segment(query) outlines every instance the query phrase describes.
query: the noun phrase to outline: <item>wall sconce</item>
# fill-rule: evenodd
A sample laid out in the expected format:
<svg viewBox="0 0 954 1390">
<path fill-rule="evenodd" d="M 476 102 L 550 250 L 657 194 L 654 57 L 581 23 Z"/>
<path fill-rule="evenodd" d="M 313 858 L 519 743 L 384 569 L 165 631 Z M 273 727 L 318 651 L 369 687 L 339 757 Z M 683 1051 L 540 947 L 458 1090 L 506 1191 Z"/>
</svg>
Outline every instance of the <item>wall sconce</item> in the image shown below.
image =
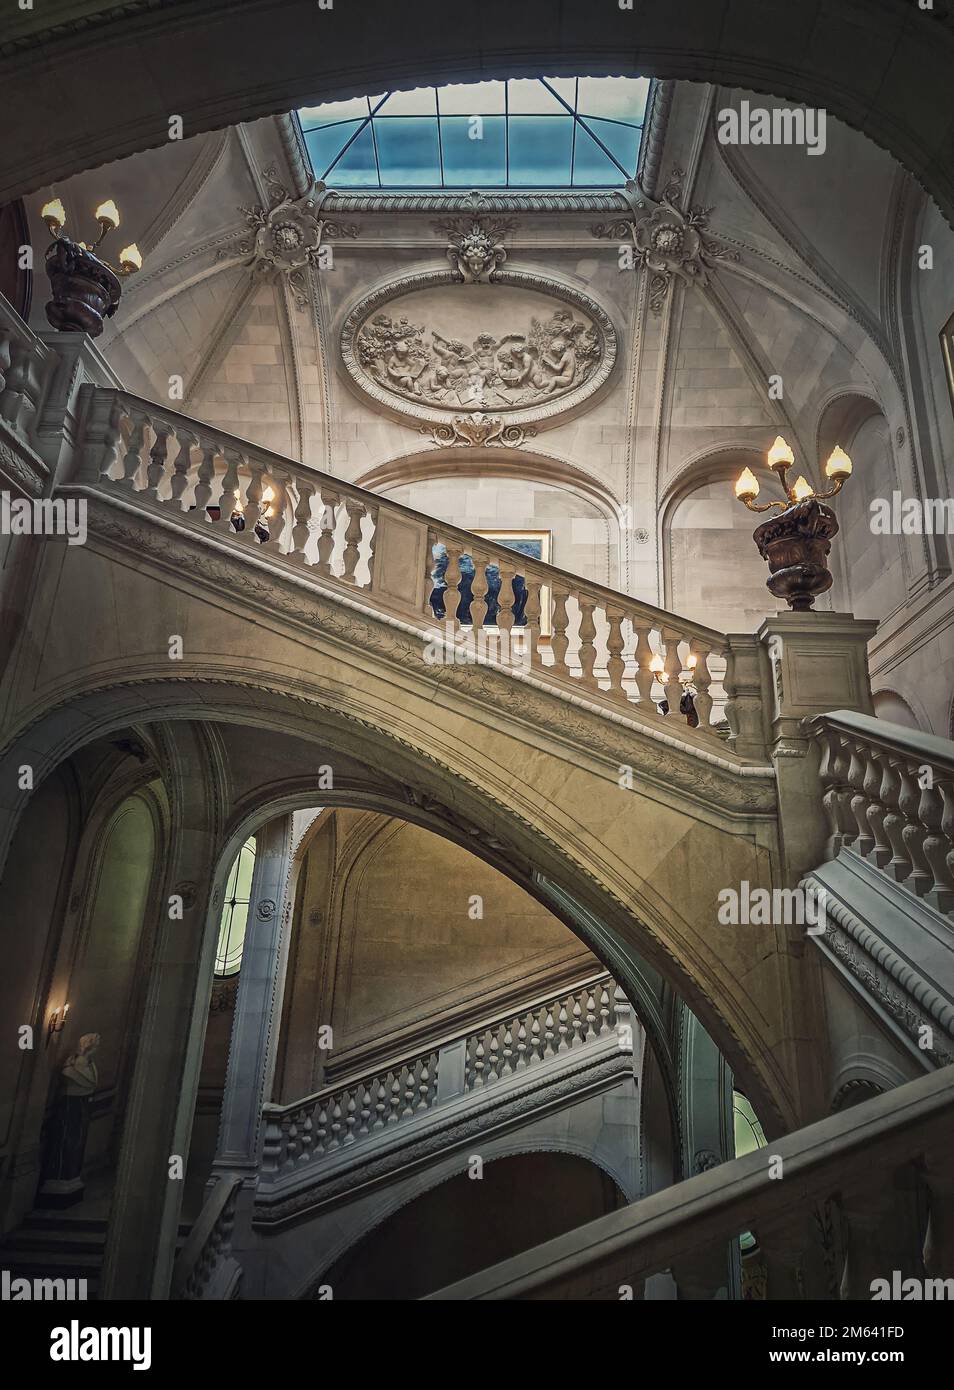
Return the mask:
<svg viewBox="0 0 954 1390">
<path fill-rule="evenodd" d="M 53 1010 L 48 1021 L 47 1046 L 51 1039 L 63 1031 L 70 1006 L 68 1002 L 65 1005 Z"/>
<path fill-rule="evenodd" d="M 109 199 L 99 204 L 94 214 L 99 226 L 99 235 L 91 246 L 82 241 L 76 243 L 62 235 L 66 215 L 62 200 L 57 198 L 46 203 L 41 210 L 41 215 L 53 240 L 46 253 L 46 270 L 54 295 L 46 307 L 47 320 L 58 330 L 84 332 L 95 338 L 102 332 L 105 318 L 113 316 L 119 303 L 122 290 L 120 278 L 133 274 L 142 267 L 142 255 L 134 242 L 120 250 L 118 272 L 96 253 L 106 236 L 120 225 L 120 212 L 114 200 Z"/>
<path fill-rule="evenodd" d="M 761 486 L 753 471 L 746 466 L 735 483 L 735 495 L 751 511 L 768 512 L 779 508 L 778 514 L 757 527 L 753 535 L 762 557 L 767 560 L 771 573 L 766 587 L 777 597 L 783 598 L 795 612 L 813 609 L 815 597 L 831 587 L 833 580 L 826 562 L 831 549 L 831 539 L 840 530 L 835 515 L 823 502 L 837 495 L 852 472 L 852 461 L 840 447 L 834 448 L 823 469 L 832 486 L 826 491 L 817 492 L 801 473 L 789 485 L 788 474 L 795 462 L 792 450 L 783 437 L 777 437 L 767 455 L 767 465 L 776 475 L 787 500 L 757 504 Z"/>
</svg>

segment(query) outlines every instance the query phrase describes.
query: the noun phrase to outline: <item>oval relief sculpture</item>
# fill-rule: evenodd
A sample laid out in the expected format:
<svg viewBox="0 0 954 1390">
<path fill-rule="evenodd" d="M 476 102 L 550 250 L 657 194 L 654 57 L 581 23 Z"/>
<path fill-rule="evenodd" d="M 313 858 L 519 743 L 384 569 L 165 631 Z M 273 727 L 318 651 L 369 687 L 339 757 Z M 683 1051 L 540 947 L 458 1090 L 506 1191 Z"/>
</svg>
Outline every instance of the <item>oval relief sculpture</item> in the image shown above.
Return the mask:
<svg viewBox="0 0 954 1390">
<path fill-rule="evenodd" d="M 461 284 L 452 272 L 443 270 L 402 278 L 364 298 L 350 313 L 343 327 L 341 349 L 345 368 L 362 393 L 408 420 L 446 426 L 454 419 L 499 417 L 514 436 L 520 427 L 565 415 L 597 390 L 608 379 L 616 358 L 616 333 L 607 315 L 593 300 L 578 291 L 525 272 L 499 270 L 492 284 Z"/>
</svg>

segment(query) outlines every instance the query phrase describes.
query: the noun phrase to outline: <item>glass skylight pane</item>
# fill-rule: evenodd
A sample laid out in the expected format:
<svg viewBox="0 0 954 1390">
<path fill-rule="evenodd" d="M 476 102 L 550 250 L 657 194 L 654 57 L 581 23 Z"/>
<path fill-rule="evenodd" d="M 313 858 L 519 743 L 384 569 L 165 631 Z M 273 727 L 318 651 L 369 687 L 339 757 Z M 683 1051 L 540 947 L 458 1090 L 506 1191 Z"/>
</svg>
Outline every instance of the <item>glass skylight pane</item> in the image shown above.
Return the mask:
<svg viewBox="0 0 954 1390">
<path fill-rule="evenodd" d="M 569 185 L 573 122 L 572 117 L 528 116 L 510 117 L 509 128 L 510 166 L 510 185 L 515 186 L 564 186 Z"/>
<path fill-rule="evenodd" d="M 300 109 L 299 114 L 303 129 L 307 131 L 312 127 L 368 115 L 368 98 L 363 96 L 356 98 L 326 103 Z"/>
<path fill-rule="evenodd" d="M 577 125 L 573 178 L 573 185 L 593 186 L 618 185 L 622 182 L 621 172 L 600 148 L 584 128 Z"/>
<path fill-rule="evenodd" d="M 378 186 L 377 168 L 370 125 L 367 125 L 344 153 L 327 175 L 329 184 L 334 187 L 359 187 Z"/>
<path fill-rule="evenodd" d="M 576 108 L 577 78 L 548 77 L 544 79 L 550 87 L 556 91 L 571 108 Z"/>
<path fill-rule="evenodd" d="M 425 87 L 406 92 L 392 92 L 379 110 L 381 116 L 423 116 L 436 114 L 435 92 L 433 87 Z"/>
<path fill-rule="evenodd" d="M 579 78 L 579 91 L 578 110 L 581 115 L 611 117 L 641 123 L 645 110 L 649 87 L 649 78 L 606 77 L 602 78 Z"/>
<path fill-rule="evenodd" d="M 635 174 L 641 132 L 639 128 L 612 121 L 607 121 L 596 118 L 588 118 L 585 125 L 620 163 L 631 177 Z"/>
<path fill-rule="evenodd" d="M 440 186 L 440 165 L 436 119 L 382 116 L 374 119 L 382 186 Z"/>
<path fill-rule="evenodd" d="M 500 81 L 489 81 L 471 84 L 450 84 L 439 89 L 440 114 L 447 115 L 503 114 L 505 110 L 505 84 Z"/>
<path fill-rule="evenodd" d="M 508 84 L 508 107 L 510 114 L 551 114 L 564 115 L 568 113 L 555 95 L 551 92 L 537 79 L 511 79 Z"/>
<path fill-rule="evenodd" d="M 325 172 L 337 157 L 347 142 L 360 127 L 361 121 L 348 121 L 328 127 L 306 132 L 304 138 L 316 177 L 322 178 Z"/>
<path fill-rule="evenodd" d="M 443 148 L 444 180 L 446 186 L 462 187 L 502 186 L 506 184 L 506 119 L 502 116 L 482 116 L 478 127 L 469 116 L 441 117 L 441 135 Z M 471 131 L 482 131 L 482 138 L 471 138 Z"/>
</svg>

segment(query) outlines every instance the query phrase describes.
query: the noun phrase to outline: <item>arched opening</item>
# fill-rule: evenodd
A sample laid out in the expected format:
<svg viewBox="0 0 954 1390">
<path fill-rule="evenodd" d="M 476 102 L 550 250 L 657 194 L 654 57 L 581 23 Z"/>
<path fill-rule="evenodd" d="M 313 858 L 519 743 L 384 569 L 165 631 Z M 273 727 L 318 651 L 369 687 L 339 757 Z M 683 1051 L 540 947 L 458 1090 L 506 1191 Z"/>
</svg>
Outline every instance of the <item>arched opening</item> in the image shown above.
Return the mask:
<svg viewBox="0 0 954 1390">
<path fill-rule="evenodd" d="M 618 1208 L 623 1202 L 622 1194 L 607 1173 L 584 1159 L 564 1153 L 527 1153 L 507 1157 L 485 1164 L 472 1160 L 470 1173 L 464 1172 L 419 1197 L 385 1221 L 324 1272 L 310 1297 L 321 1298 L 331 1289 L 335 1300 L 416 1299 Z"/>
</svg>

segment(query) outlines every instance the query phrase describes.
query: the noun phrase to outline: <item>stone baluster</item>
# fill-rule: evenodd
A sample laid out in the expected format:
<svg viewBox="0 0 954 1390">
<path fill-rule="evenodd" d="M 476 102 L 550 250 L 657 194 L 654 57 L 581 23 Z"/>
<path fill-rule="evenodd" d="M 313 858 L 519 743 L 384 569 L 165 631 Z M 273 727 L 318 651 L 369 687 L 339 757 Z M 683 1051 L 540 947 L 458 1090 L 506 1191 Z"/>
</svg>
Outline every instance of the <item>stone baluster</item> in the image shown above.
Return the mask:
<svg viewBox="0 0 954 1390">
<path fill-rule="evenodd" d="M 531 665 L 537 667 L 542 666 L 542 648 L 540 642 L 542 607 L 541 580 L 528 566 L 524 576 L 527 587 L 527 602 L 524 610 L 526 621 L 524 632 L 525 641 L 529 644 Z M 549 609 L 549 595 L 546 602 Z"/>
<path fill-rule="evenodd" d="M 954 782 L 946 777 L 937 783 L 943 802 L 944 808 L 940 828 L 941 834 L 950 846 L 946 854 L 946 863 L 949 875 L 954 879 Z"/>
<path fill-rule="evenodd" d="M 389 1097 L 389 1111 L 387 1125 L 398 1123 L 401 1117 L 400 1113 L 401 1097 L 401 1082 L 397 1072 L 392 1072 Z"/>
<path fill-rule="evenodd" d="M 484 1072 L 486 1052 L 484 1042 L 485 1034 L 478 1035 L 473 1041 L 472 1059 L 470 1065 L 469 1089 L 477 1089 L 485 1084 Z"/>
<path fill-rule="evenodd" d="M 527 1039 L 528 1035 L 525 1016 L 518 1019 L 516 1043 L 516 1071 L 524 1070 L 528 1064 L 527 1053 L 528 1048 Z"/>
<path fill-rule="evenodd" d="M 429 1057 L 421 1060 L 417 1065 L 416 1070 L 417 1077 L 418 1101 L 415 1110 L 422 1111 L 428 1109 L 430 1103 L 431 1081 L 431 1067 L 429 1063 L 433 1064 L 433 1058 Z"/>
<path fill-rule="evenodd" d="M 635 657 L 638 664 L 635 678 L 639 697 L 639 709 L 641 713 L 655 715 L 657 711 L 652 692 L 655 679 L 651 669 L 652 653 L 650 638 L 651 628 L 647 623 L 633 623 L 637 641 L 635 651 Z"/>
<path fill-rule="evenodd" d="M 923 789 L 919 816 L 927 831 L 923 846 L 923 853 L 933 873 L 933 885 L 926 896 L 935 908 L 942 912 L 949 912 L 954 906 L 954 848 L 944 829 L 945 821 L 951 813 L 952 781 L 944 780 Z"/>
<path fill-rule="evenodd" d="M 665 627 L 661 634 L 664 644 L 666 668 L 664 682 L 666 697 L 671 715 L 678 715 L 683 688 L 679 678 L 682 671 L 682 664 L 679 652 L 680 634 L 672 627 Z"/>
<path fill-rule="evenodd" d="M 22 438 L 26 439 L 33 424 L 42 392 L 42 388 L 33 341 L 10 337 L 6 351 L 7 364 L 4 374 L 3 384 L 0 388 L 0 417 Z"/>
<path fill-rule="evenodd" d="M 254 458 L 249 460 L 247 465 L 249 474 L 245 489 L 244 517 L 245 525 L 239 534 L 242 544 L 256 544 L 260 541 L 259 525 L 262 509 L 261 504 L 264 491 L 263 481 L 264 465 Z"/>
<path fill-rule="evenodd" d="M 180 426 L 175 433 L 180 447 L 173 462 L 173 473 L 171 483 L 171 501 L 182 509 L 184 496 L 189 486 L 192 463 L 192 451 L 198 442 L 196 436 L 184 428 Z"/>
<path fill-rule="evenodd" d="M 552 631 L 550 647 L 554 657 L 554 669 L 559 676 L 567 676 L 569 669 L 567 659 L 569 640 L 568 630 L 570 621 L 567 611 L 567 601 L 570 595 L 569 589 L 556 583 L 553 587 L 553 600 Z"/>
<path fill-rule="evenodd" d="M 324 1104 L 320 1103 L 317 1107 L 317 1121 L 315 1127 L 315 1149 L 317 1155 L 322 1156 L 328 1151 L 329 1127 L 328 1114 Z"/>
<path fill-rule="evenodd" d="M 200 520 L 206 520 L 209 514 L 207 510 L 212 496 L 212 486 L 215 476 L 215 461 L 218 450 L 216 445 L 211 443 L 202 443 L 202 455 L 197 472 L 197 480 L 194 496 L 194 504 L 196 512 Z"/>
<path fill-rule="evenodd" d="M 847 779 L 851 791 L 850 810 L 858 830 L 852 840 L 852 845 L 856 852 L 864 856 L 875 846 L 867 816 L 868 798 L 865 789 L 867 766 L 867 750 L 864 744 L 854 739 L 851 745 L 851 756 Z"/>
<path fill-rule="evenodd" d="M 543 1055 L 542 1049 L 543 1041 L 541 1034 L 540 1009 L 531 1014 L 531 1021 L 529 1043 L 530 1058 L 534 1061 L 541 1060 Z"/>
<path fill-rule="evenodd" d="M 891 858 L 892 850 L 884 829 L 884 822 L 887 810 L 881 799 L 881 789 L 884 779 L 885 756 L 879 748 L 869 750 L 863 786 L 863 790 L 867 800 L 866 816 L 873 844 L 869 857 L 882 869 Z"/>
<path fill-rule="evenodd" d="M 291 475 L 286 471 L 268 469 L 266 476 L 267 485 L 263 500 L 264 504 L 261 522 L 268 534 L 268 540 L 274 547 L 277 553 L 288 553 L 282 550 L 283 538 L 287 523 L 291 519 L 290 492 Z"/>
<path fill-rule="evenodd" d="M 444 576 L 446 586 L 443 597 L 447 617 L 453 621 L 453 633 L 458 633 L 460 625 L 468 621 L 468 608 L 466 602 L 466 563 L 462 571 L 461 562 L 465 553 L 459 545 L 451 543 L 447 547 L 447 565 Z"/>
<path fill-rule="evenodd" d="M 606 668 L 611 694 L 620 693 L 624 694 L 622 687 L 622 681 L 625 669 L 625 663 L 622 655 L 625 645 L 625 639 L 623 634 L 624 610 L 620 607 L 611 605 L 605 610 L 609 629 L 607 637 L 607 655 Z"/>
<path fill-rule="evenodd" d="M 371 1129 L 375 1131 L 385 1128 L 385 1118 L 387 1110 L 387 1092 L 383 1078 L 377 1081 L 374 1099 L 374 1122 Z"/>
<path fill-rule="evenodd" d="M 157 422 L 150 422 L 154 438 L 149 453 L 150 462 L 147 468 L 147 484 L 142 495 L 149 500 L 158 501 L 158 491 L 165 478 L 168 463 L 169 439 L 173 432 L 170 425 L 161 420 Z"/>
<path fill-rule="evenodd" d="M 499 1030 L 495 1027 L 490 1030 L 489 1037 L 489 1046 L 487 1072 L 487 1080 L 491 1082 L 496 1081 L 500 1075 L 500 1047 Z"/>
<path fill-rule="evenodd" d="M 579 633 L 580 641 L 579 658 L 581 666 L 581 680 L 584 685 L 592 689 L 597 688 L 597 681 L 594 673 L 597 656 L 597 651 L 595 639 L 597 630 L 594 618 L 594 611 L 597 606 L 596 601 L 583 595 L 577 595 L 581 611 L 581 619 Z"/>
<path fill-rule="evenodd" d="M 313 1159 L 314 1134 L 313 1118 L 311 1114 L 304 1112 L 299 1126 L 300 1150 L 298 1159 L 299 1165 L 305 1165 Z"/>
<path fill-rule="evenodd" d="M 516 571 L 516 565 L 501 558 L 497 562 L 500 578 L 500 588 L 497 596 L 498 610 L 496 617 L 496 624 L 501 633 L 506 635 L 502 642 L 502 647 L 505 642 L 509 643 L 511 639 L 514 619 L 513 608 L 514 601 L 513 582 Z"/>
<path fill-rule="evenodd" d="M 924 853 L 923 846 L 927 831 L 920 818 L 921 790 L 918 784 L 918 775 L 914 767 L 905 762 L 900 767 L 902 785 L 899 800 L 899 809 L 905 817 L 905 823 L 902 829 L 902 838 L 911 866 L 911 872 L 907 879 L 907 886 L 922 898 L 934 885 L 934 875 Z"/>
<path fill-rule="evenodd" d="M 233 528 L 232 517 L 241 515 L 239 483 L 239 468 L 244 462 L 242 454 L 231 448 L 227 447 L 222 451 L 226 466 L 219 501 L 219 520 L 228 530 Z"/>
<path fill-rule="evenodd" d="M 695 688 L 694 702 L 699 721 L 698 728 L 700 732 L 710 734 L 711 713 L 713 705 L 710 689 L 712 677 L 708 665 L 708 659 L 711 649 L 695 641 L 691 652 L 696 658 L 695 666 L 691 668 L 692 672 L 692 683 Z"/>
<path fill-rule="evenodd" d="M 309 482 L 297 475 L 295 481 L 297 496 L 294 512 L 294 521 L 291 537 L 291 547 L 289 558 L 300 564 L 310 564 L 305 553 L 311 534 L 310 522 L 311 518 L 311 503 L 317 489 Z"/>
<path fill-rule="evenodd" d="M 823 725 L 820 731 L 821 751 L 819 775 L 823 791 L 822 802 L 830 831 L 825 848 L 826 857 L 830 859 L 836 857 L 843 844 L 845 832 L 842 814 L 842 798 L 846 785 L 844 780 L 848 764 L 841 738 L 838 732 Z"/>
<path fill-rule="evenodd" d="M 542 1056 L 547 1057 L 555 1055 L 557 1049 L 555 1043 L 556 1034 L 555 1029 L 553 1009 L 552 1005 L 547 1005 L 544 1022 L 544 1042 Z"/>
<path fill-rule="evenodd" d="M 123 475 L 117 484 L 131 491 L 136 489 L 137 479 L 142 463 L 142 452 L 148 420 L 143 414 L 136 412 L 129 416 L 131 427 L 123 461 Z"/>
<path fill-rule="evenodd" d="M 320 521 L 320 532 L 318 544 L 318 569 L 322 574 L 331 575 L 335 546 L 335 533 L 337 521 L 337 510 L 341 497 L 322 482 L 320 494 L 322 506 Z"/>
<path fill-rule="evenodd" d="M 347 518 L 347 524 L 345 533 L 344 568 L 342 579 L 352 585 L 356 584 L 356 570 L 359 558 L 362 533 L 362 519 L 364 515 L 364 507 L 358 499 L 346 496 L 344 502 Z"/>
<path fill-rule="evenodd" d="M 885 759 L 885 768 L 880 794 L 881 800 L 887 809 L 883 822 L 884 833 L 892 848 L 892 856 L 885 867 L 885 871 L 901 883 L 911 870 L 903 837 L 905 818 L 899 807 L 902 785 L 899 759 L 890 753 Z"/>
<path fill-rule="evenodd" d="M 472 598 L 470 609 L 470 618 L 475 634 L 482 628 L 494 626 L 488 616 L 493 604 L 489 595 L 490 585 L 487 575 L 487 567 L 491 562 L 488 555 L 475 547 L 471 553 L 474 566 L 474 572 L 471 586 Z M 492 654 L 492 648 L 489 648 L 488 655 Z"/>
</svg>

